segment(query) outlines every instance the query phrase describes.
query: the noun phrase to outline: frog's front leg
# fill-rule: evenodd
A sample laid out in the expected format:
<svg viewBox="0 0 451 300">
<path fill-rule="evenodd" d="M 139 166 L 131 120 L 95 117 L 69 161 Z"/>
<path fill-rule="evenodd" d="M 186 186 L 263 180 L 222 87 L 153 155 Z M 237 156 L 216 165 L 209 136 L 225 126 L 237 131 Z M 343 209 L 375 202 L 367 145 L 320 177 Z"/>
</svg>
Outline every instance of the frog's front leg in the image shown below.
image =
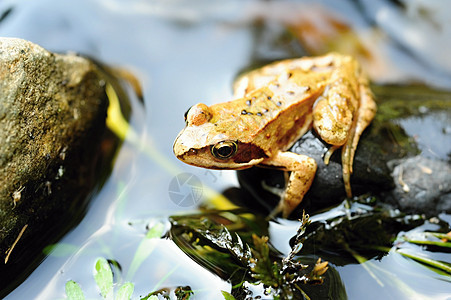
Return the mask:
<svg viewBox="0 0 451 300">
<path fill-rule="evenodd" d="M 313 181 L 317 167 L 315 160 L 305 155 L 298 154 L 291 152 L 281 152 L 281 151 L 260 163 L 263 165 L 275 167 L 287 171 L 291 171 L 291 173 L 284 193 L 277 208 L 273 211 L 271 215 L 279 214 L 281 211 L 284 218 L 288 217 L 293 210 L 299 205 L 307 191 L 308 191 Z"/>
</svg>

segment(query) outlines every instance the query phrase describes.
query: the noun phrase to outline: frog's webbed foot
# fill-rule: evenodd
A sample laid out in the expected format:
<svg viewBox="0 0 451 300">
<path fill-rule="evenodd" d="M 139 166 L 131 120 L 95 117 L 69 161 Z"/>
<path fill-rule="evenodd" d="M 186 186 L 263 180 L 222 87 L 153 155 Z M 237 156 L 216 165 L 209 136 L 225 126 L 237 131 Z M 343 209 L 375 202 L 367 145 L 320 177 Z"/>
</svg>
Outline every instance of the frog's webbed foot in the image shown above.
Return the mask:
<svg viewBox="0 0 451 300">
<path fill-rule="evenodd" d="M 291 152 L 279 152 L 279 153 L 261 163 L 268 166 L 275 166 L 287 171 L 291 171 L 285 191 L 276 209 L 270 215 L 274 216 L 281 212 L 284 218 L 288 217 L 291 212 L 300 204 L 305 194 L 309 189 L 313 181 L 317 166 L 315 160 L 305 155 L 296 154 Z"/>
</svg>

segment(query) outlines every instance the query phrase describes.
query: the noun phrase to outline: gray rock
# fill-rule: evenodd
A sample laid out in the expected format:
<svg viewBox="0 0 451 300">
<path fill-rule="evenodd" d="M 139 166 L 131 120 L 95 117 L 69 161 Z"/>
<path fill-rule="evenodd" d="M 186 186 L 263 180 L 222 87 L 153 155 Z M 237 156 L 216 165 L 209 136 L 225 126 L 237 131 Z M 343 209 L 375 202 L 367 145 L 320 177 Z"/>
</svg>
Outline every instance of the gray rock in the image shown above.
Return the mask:
<svg viewBox="0 0 451 300">
<path fill-rule="evenodd" d="M 436 214 L 443 211 L 447 212 L 451 212 L 451 169 L 450 164 L 444 161 L 428 158 L 420 155 L 390 162 L 393 167 L 393 178 L 396 186 L 392 192 L 394 201 L 401 210 L 407 212 L 423 212 L 427 214 Z"/>
<path fill-rule="evenodd" d="M 0 257 L 0 288 L 24 269 L 36 256 L 48 242 L 55 239 L 71 222 L 82 214 L 85 202 L 96 181 L 96 165 L 98 161 L 101 138 L 105 131 L 106 110 L 108 101 L 104 91 L 105 83 L 97 67 L 87 59 L 74 55 L 64 55 L 54 54 L 28 41 L 10 38 L 0 38 Z"/>
</svg>

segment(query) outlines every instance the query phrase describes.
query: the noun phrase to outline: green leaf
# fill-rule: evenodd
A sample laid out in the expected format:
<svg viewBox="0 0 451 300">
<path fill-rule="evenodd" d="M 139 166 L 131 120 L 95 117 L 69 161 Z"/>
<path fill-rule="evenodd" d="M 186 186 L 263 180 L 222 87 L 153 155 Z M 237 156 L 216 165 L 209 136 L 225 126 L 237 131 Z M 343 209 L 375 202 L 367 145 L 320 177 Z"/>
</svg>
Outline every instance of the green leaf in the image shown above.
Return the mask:
<svg viewBox="0 0 451 300">
<path fill-rule="evenodd" d="M 253 239 L 254 248 L 250 249 L 252 250 L 253 258 L 250 259 L 252 275 L 254 278 L 262 282 L 266 285 L 271 286 L 278 286 L 280 283 L 279 271 L 280 267 L 277 262 L 273 261 L 269 254 L 269 249 L 268 242 L 269 238 L 265 236 L 259 237 L 254 234 Z"/>
<path fill-rule="evenodd" d="M 113 293 L 113 274 L 110 266 L 105 258 L 99 258 L 95 264 L 95 268 L 94 277 L 101 294 L 105 299 L 112 299 Z"/>
<path fill-rule="evenodd" d="M 81 288 L 77 282 L 71 280 L 67 282 L 66 281 L 65 290 L 65 291 L 67 299 L 72 300 L 83 300 L 86 298 L 85 297 Z"/>
<path fill-rule="evenodd" d="M 127 274 L 127 279 L 131 279 L 139 267 L 143 262 L 153 251 L 157 244 L 159 239 L 164 231 L 164 223 L 158 223 L 151 227 L 144 238 L 141 242 L 136 251 L 132 261 L 130 265 L 130 268 Z"/>
<path fill-rule="evenodd" d="M 223 295 L 225 300 L 236 300 L 235 297 L 231 294 L 225 291 L 221 291 L 222 295 Z"/>
<path fill-rule="evenodd" d="M 134 290 L 134 284 L 129 282 L 125 282 L 120 288 L 117 294 L 115 299 L 118 300 L 130 300 Z"/>
</svg>

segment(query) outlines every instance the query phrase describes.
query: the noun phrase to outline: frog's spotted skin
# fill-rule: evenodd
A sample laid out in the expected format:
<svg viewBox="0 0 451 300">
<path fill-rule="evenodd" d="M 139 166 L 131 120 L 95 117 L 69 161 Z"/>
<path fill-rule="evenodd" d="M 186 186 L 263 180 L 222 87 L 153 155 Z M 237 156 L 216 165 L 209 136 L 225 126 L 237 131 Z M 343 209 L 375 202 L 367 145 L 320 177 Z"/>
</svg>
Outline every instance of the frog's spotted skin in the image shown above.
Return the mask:
<svg viewBox="0 0 451 300">
<path fill-rule="evenodd" d="M 235 100 L 208 106 L 204 104 L 195 104 L 186 114 L 186 126 L 175 140 L 174 153 L 179 159 L 189 164 L 206 168 L 219 169 L 244 169 L 255 165 L 273 167 L 292 172 L 278 209 L 286 218 L 300 202 L 312 183 L 316 169 L 316 163 L 312 158 L 287 151 L 312 125 L 321 138 L 332 146 L 325 159 L 326 163 L 333 150 L 342 147 L 343 178 L 347 196 L 351 197 L 350 179 L 354 154 L 361 134 L 374 117 L 376 110 L 376 106 L 368 86 L 368 81 L 362 74 L 356 61 L 350 57 L 332 53 L 321 57 L 286 60 L 271 64 L 242 76 L 235 85 Z"/>
</svg>

